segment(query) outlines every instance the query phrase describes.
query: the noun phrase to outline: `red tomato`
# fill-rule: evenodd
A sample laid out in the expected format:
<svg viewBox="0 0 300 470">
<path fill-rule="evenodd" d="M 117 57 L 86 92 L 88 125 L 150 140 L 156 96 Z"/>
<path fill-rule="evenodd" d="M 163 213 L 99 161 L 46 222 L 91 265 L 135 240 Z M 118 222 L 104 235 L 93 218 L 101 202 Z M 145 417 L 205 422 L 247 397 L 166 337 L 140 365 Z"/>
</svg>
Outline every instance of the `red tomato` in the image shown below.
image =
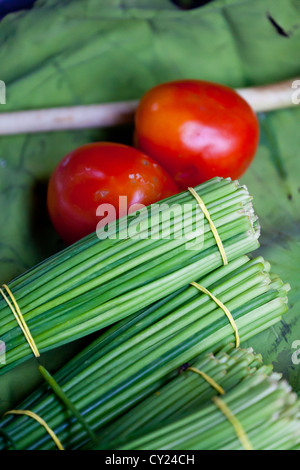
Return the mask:
<svg viewBox="0 0 300 470">
<path fill-rule="evenodd" d="M 169 175 L 160 165 L 136 149 L 125 145 L 105 142 L 85 145 L 75 150 L 63 158 L 49 180 L 47 201 L 50 218 L 56 230 L 63 240 L 70 244 L 95 231 L 100 219 L 95 213 L 100 204 L 111 204 L 115 207 L 117 218 L 119 213 L 119 196 L 127 196 L 127 210 L 134 204 L 140 204 L 147 205 L 170 196 L 178 192 L 178 188 Z"/>
<path fill-rule="evenodd" d="M 182 190 L 188 186 L 194 186 L 215 176 L 238 178 L 245 172 L 254 157 L 257 148 L 259 137 L 259 127 L 257 118 L 251 107 L 232 89 L 218 84 L 196 80 L 182 80 L 159 85 L 151 89 L 142 97 L 136 113 L 135 128 L 136 135 L 135 140 L 137 147 L 158 161 L 172 176 Z"/>
</svg>

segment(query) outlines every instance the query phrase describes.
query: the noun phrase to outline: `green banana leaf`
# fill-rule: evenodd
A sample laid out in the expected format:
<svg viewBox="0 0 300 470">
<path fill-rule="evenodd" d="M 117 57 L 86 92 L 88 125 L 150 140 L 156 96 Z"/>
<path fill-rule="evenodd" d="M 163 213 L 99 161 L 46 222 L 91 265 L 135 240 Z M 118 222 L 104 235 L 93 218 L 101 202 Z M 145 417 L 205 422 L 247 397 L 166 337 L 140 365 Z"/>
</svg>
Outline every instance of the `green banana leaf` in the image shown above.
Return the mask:
<svg viewBox="0 0 300 470">
<path fill-rule="evenodd" d="M 33 10 L 9 15 L 0 23 L 0 79 L 6 83 L 7 98 L 5 105 L 0 104 L 0 112 L 58 106 L 98 103 L 139 98 L 149 88 L 161 82 L 182 78 L 198 78 L 218 82 L 235 88 L 270 83 L 299 75 L 300 17 L 300 1 L 294 0 L 216 0 L 203 7 L 190 10 L 181 10 L 169 0 L 75 0 L 71 1 L 39 0 Z M 295 390 L 300 391 L 300 364 L 293 363 L 292 356 L 295 351 L 295 341 L 300 340 L 300 257 L 299 234 L 300 160 L 299 105 L 293 108 L 260 115 L 261 135 L 260 144 L 254 163 L 242 179 L 254 197 L 254 205 L 260 219 L 262 231 L 260 252 L 272 263 L 274 271 L 291 284 L 290 310 L 280 324 L 252 340 L 250 345 L 290 381 Z M 57 132 L 0 137 L 0 283 L 7 282 L 46 257 L 64 247 L 49 222 L 46 206 L 46 191 L 48 178 L 58 162 L 67 152 L 87 142 L 99 140 L 111 140 L 131 144 L 133 126 L 112 129 Z M 0 411 L 9 408 L 38 382 L 33 361 L 17 369 L 19 379 L 9 374 L 0 379 Z M 77 349 L 74 345 L 47 356 L 48 366 L 52 371 Z"/>
</svg>

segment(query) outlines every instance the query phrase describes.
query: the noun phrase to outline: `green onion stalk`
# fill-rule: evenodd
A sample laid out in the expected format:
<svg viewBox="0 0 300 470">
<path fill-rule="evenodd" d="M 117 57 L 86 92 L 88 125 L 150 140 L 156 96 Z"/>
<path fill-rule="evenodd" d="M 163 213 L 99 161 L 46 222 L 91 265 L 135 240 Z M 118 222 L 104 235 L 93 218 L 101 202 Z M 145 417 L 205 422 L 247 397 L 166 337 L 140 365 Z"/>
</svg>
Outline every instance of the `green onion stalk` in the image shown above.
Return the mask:
<svg viewBox="0 0 300 470">
<path fill-rule="evenodd" d="M 209 224 L 194 197 L 187 191 L 163 200 L 160 205 L 152 205 L 110 224 L 101 233 L 102 240 L 96 232 L 48 259 L 8 284 L 40 353 L 57 347 L 100 330 L 128 317 L 184 287 L 190 282 L 211 272 L 224 264 Z M 229 262 L 258 248 L 259 226 L 247 188 L 229 179 L 216 178 L 194 188 L 204 201 L 221 239 Z M 11 310 L 0 295 L 0 337 L 6 346 L 6 364 L 1 366 L 0 373 L 4 373 L 33 354 Z"/>
<path fill-rule="evenodd" d="M 53 376 L 55 380 L 96 437 L 117 418 L 163 386 L 165 382 L 177 374 L 176 370 L 205 352 L 215 352 L 236 341 L 234 330 L 223 310 L 210 297 L 191 285 L 186 285 L 109 328 Z M 193 279 L 207 289 L 229 309 L 236 324 L 241 343 L 278 322 L 287 309 L 287 294 L 289 287 L 270 271 L 270 264 L 261 257 L 250 259 L 246 256 L 242 256 L 204 276 L 199 276 Z M 45 384 L 24 401 L 18 408 L 31 410 L 43 418 L 53 430 L 66 448 L 79 449 L 91 442 L 90 434 L 74 414 L 51 388 Z M 0 438 L 0 448 L 9 448 L 12 441 L 17 449 L 53 449 L 56 445 L 39 423 L 26 417 L 4 416 L 0 424 L 1 429 L 11 440 Z"/>
<path fill-rule="evenodd" d="M 292 392 L 290 386 L 277 374 L 266 375 L 262 369 L 258 369 L 256 373 L 250 374 L 238 384 L 221 397 L 218 397 L 225 405 L 239 425 L 237 430 L 230 419 L 214 401 L 193 411 L 169 424 L 163 424 L 155 429 L 141 436 L 137 434 L 126 440 L 117 440 L 111 444 L 110 448 L 122 450 L 160 450 L 164 449 L 171 450 L 292 450 L 300 449 L 300 401 L 296 394 Z M 239 436 L 241 432 L 247 440 L 247 446 Z M 94 446 L 95 450 L 102 446 Z"/>
</svg>

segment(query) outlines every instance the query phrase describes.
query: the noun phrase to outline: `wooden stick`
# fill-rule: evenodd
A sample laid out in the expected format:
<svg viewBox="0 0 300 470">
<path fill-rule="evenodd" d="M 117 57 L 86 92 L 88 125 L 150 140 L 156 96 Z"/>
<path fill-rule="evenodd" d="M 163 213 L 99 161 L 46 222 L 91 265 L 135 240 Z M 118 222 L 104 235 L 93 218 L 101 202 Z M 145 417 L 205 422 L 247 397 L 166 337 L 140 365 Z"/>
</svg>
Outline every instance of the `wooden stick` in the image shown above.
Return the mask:
<svg viewBox="0 0 300 470">
<path fill-rule="evenodd" d="M 268 85 L 256 87 L 242 88 L 236 90 L 252 107 L 256 112 L 265 112 L 273 110 L 292 107 L 298 104 L 300 100 L 296 98 L 296 95 L 300 97 L 300 77 Z"/>
<path fill-rule="evenodd" d="M 93 105 L 54 108 L 4 113 L 0 113 L 0 135 L 5 135 L 78 129 L 93 128 L 103 128 L 126 124 L 133 122 L 135 111 L 139 100 Z M 293 95 L 297 92 L 297 85 L 300 89 L 300 77 L 289 80 L 265 86 L 244 88 L 236 90 L 252 107 L 257 112 L 268 111 L 283 108 L 291 107 L 297 105 L 297 100 L 293 99 Z"/>
</svg>

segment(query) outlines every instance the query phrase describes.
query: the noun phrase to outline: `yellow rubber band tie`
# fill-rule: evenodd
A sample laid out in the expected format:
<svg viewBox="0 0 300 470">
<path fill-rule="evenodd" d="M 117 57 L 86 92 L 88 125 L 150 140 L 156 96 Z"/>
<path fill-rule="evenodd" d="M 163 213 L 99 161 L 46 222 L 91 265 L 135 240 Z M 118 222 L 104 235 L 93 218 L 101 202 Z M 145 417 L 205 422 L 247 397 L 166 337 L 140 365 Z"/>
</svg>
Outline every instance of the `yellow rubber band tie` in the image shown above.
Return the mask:
<svg viewBox="0 0 300 470">
<path fill-rule="evenodd" d="M 200 291 L 210 296 L 213 301 L 223 310 L 229 320 L 229 321 L 232 326 L 235 333 L 236 343 L 236 347 L 239 347 L 240 343 L 240 340 L 237 326 L 232 316 L 232 315 L 226 306 L 209 291 L 204 287 L 200 285 L 193 281 L 193 282 L 190 283 Z"/>
<path fill-rule="evenodd" d="M 7 412 L 3 415 L 13 414 L 18 415 L 25 415 L 32 418 L 42 425 L 51 437 L 55 443 L 59 450 L 65 450 L 63 446 L 58 438 L 54 432 L 42 418 L 33 412 L 29 410 L 11 410 Z"/>
<path fill-rule="evenodd" d="M 226 394 L 225 393 L 224 389 L 216 382 L 209 376 L 204 372 L 196 368 L 192 367 L 188 367 L 187 370 L 189 370 L 197 374 L 203 378 L 205 380 L 216 390 L 222 395 Z"/>
<path fill-rule="evenodd" d="M 198 203 L 208 222 L 215 239 L 221 255 L 223 262 L 224 266 L 228 264 L 228 262 L 225 250 L 221 239 L 216 228 L 204 203 L 202 199 L 196 191 L 192 187 L 188 187 L 188 191 L 192 194 Z"/>
<path fill-rule="evenodd" d="M 216 405 L 223 413 L 234 428 L 237 436 L 245 450 L 254 450 L 241 424 L 238 419 L 234 415 L 225 403 L 224 401 L 217 397 L 213 397 L 212 399 Z"/>
<path fill-rule="evenodd" d="M 5 284 L 4 283 L 2 287 L 4 288 L 9 297 L 9 299 L 0 287 L 0 292 L 7 304 L 11 310 L 27 341 L 35 357 L 40 357 L 40 354 L 33 338 L 23 316 L 17 302 L 8 286 Z"/>
</svg>

